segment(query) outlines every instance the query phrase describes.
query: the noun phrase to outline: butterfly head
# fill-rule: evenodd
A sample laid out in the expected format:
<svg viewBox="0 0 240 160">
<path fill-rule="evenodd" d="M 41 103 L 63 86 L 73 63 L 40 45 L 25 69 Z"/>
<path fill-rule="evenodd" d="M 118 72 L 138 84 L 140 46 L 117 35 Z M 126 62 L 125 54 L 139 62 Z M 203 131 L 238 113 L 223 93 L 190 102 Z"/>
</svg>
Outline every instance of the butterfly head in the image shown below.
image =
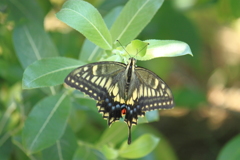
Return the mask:
<svg viewBox="0 0 240 160">
<path fill-rule="evenodd" d="M 126 64 L 129 64 L 131 66 L 135 66 L 135 65 L 137 61 L 135 58 L 131 57 L 128 59 L 128 63 Z"/>
</svg>

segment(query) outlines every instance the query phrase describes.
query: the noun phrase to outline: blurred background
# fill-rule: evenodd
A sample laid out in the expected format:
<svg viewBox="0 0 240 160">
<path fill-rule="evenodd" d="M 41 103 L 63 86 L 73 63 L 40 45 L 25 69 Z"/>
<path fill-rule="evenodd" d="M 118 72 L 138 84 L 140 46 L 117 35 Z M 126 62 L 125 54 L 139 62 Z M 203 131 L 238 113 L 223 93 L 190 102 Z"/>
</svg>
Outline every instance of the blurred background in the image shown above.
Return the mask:
<svg viewBox="0 0 240 160">
<path fill-rule="evenodd" d="M 172 149 L 174 155 L 172 159 L 187 160 L 210 160 L 217 159 L 222 148 L 231 140 L 240 133 L 240 23 L 240 0 L 166 0 L 153 19 L 137 38 L 141 40 L 151 39 L 172 40 L 177 40 L 186 42 L 190 47 L 194 56 L 189 55 L 180 57 L 168 58 L 160 58 L 149 61 L 142 62 L 138 61 L 138 65 L 151 70 L 156 73 L 169 85 L 173 92 L 175 99 L 176 106 L 173 110 L 160 111 L 160 121 L 148 124 L 152 126 L 166 141 Z M 12 34 L 14 27 L 14 19 L 11 19 L 11 15 L 5 6 L 4 3 L 0 2 L 0 106 L 0 120 L 6 109 L 6 104 L 8 100 L 17 96 L 14 91 L 19 89 L 23 72 L 15 52 L 12 40 Z M 61 56 L 65 56 L 74 58 L 78 58 L 81 46 L 85 38 L 74 30 L 60 22 L 55 16 L 55 13 L 59 11 L 64 1 L 62 0 L 36 0 L 43 9 L 45 15 L 44 22 L 44 27 L 54 42 Z M 103 16 L 114 7 L 125 4 L 127 0 L 89 0 L 101 13 Z M 43 97 L 41 95 L 35 99 Z"/>
</svg>

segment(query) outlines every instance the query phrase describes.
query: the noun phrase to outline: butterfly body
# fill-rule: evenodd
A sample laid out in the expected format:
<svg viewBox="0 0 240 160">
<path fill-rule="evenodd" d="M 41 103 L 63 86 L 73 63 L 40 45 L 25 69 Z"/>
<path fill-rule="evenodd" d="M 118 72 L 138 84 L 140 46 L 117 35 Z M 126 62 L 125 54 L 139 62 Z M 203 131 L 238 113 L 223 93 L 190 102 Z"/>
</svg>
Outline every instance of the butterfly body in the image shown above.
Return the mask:
<svg viewBox="0 0 240 160">
<path fill-rule="evenodd" d="M 134 58 L 130 58 L 128 64 L 121 63 L 117 62 L 107 61 L 92 63 L 82 66 L 74 70 L 66 77 L 65 82 L 66 84 L 83 92 L 91 97 L 97 101 L 97 107 L 99 112 L 102 113 L 104 119 L 108 120 L 109 127 L 113 122 L 117 121 L 121 118 L 124 118 L 124 120 L 127 124 L 129 129 L 129 133 L 128 144 L 132 143 L 131 142 L 131 129 L 132 125 L 136 125 L 138 120 L 138 116 L 144 116 L 146 111 L 157 109 L 168 109 L 173 108 L 174 104 L 172 94 L 168 86 L 154 73 L 144 68 L 138 67 L 135 65 L 136 61 Z"/>
</svg>

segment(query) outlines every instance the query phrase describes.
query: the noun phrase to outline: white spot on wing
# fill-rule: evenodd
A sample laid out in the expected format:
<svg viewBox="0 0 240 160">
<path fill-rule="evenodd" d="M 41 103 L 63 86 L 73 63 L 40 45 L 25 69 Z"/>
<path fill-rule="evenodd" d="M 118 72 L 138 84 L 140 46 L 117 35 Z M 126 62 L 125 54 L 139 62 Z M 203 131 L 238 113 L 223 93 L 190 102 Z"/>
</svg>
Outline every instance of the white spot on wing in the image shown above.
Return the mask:
<svg viewBox="0 0 240 160">
<path fill-rule="evenodd" d="M 113 79 L 109 78 L 105 86 L 107 88 L 109 88 L 112 82 L 112 80 Z"/>
<path fill-rule="evenodd" d="M 96 65 L 92 67 L 92 69 L 93 75 L 97 75 L 97 70 L 98 66 Z"/>
<path fill-rule="evenodd" d="M 139 96 L 143 95 L 143 85 L 140 85 L 138 95 L 139 93 Z"/>
<path fill-rule="evenodd" d="M 86 80 L 89 80 L 90 78 L 90 76 L 88 76 L 87 75 Z"/>
<path fill-rule="evenodd" d="M 93 83 L 96 81 L 97 77 L 95 75 L 91 80 L 92 84 Z"/>
<path fill-rule="evenodd" d="M 152 93 L 152 97 L 153 95 L 155 98 L 156 95 L 154 90 L 152 89 L 151 88 Z"/>
<path fill-rule="evenodd" d="M 144 90 L 144 96 L 147 97 L 147 87 L 145 85 Z"/>
<path fill-rule="evenodd" d="M 133 93 L 133 97 L 132 95 L 134 101 L 135 99 L 136 101 L 137 95 L 137 89 L 135 89 Z"/>
<path fill-rule="evenodd" d="M 163 83 L 161 85 L 162 89 L 164 89 L 166 85 Z"/>
<path fill-rule="evenodd" d="M 83 78 L 85 78 L 86 77 L 88 73 L 87 72 L 83 74 L 82 77 Z"/>
<path fill-rule="evenodd" d="M 95 83 L 96 85 L 100 85 L 99 84 L 102 79 L 100 76 L 97 81 Z"/>
<path fill-rule="evenodd" d="M 151 90 L 152 89 L 148 88 L 148 97 L 151 97 Z"/>
<path fill-rule="evenodd" d="M 155 78 L 155 83 L 153 87 L 155 89 L 157 89 L 158 85 L 159 82 L 157 78 Z"/>
<path fill-rule="evenodd" d="M 86 66 L 82 69 L 85 71 L 87 71 L 88 67 Z"/>
<path fill-rule="evenodd" d="M 118 93 L 119 91 L 119 89 L 117 83 L 116 84 L 114 87 L 112 92 L 115 97 Z"/>
<path fill-rule="evenodd" d="M 98 84 L 102 87 L 105 85 L 106 79 L 107 78 L 103 78 L 100 84 Z"/>
</svg>

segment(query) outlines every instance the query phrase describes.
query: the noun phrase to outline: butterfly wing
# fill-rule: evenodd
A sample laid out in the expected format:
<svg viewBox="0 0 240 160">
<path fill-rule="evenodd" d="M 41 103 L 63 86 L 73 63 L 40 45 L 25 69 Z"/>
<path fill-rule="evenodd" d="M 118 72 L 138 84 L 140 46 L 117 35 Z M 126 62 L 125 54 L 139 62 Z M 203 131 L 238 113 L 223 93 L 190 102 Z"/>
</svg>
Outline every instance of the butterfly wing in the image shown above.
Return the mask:
<svg viewBox="0 0 240 160">
<path fill-rule="evenodd" d="M 140 81 L 138 88 L 138 103 L 141 107 L 142 111 L 146 112 L 147 111 L 158 109 L 170 109 L 174 107 L 173 95 L 170 89 L 164 81 L 154 73 L 149 70 L 145 69 L 146 68 L 137 67 L 135 72 L 137 77 L 138 77 L 139 83 Z"/>
<path fill-rule="evenodd" d="M 172 94 L 169 88 L 162 79 L 161 79 L 154 73 L 146 69 L 140 67 L 136 67 L 131 76 L 131 82 L 127 85 L 127 79 L 129 79 L 128 71 L 125 64 L 116 62 L 98 62 L 85 65 L 78 68 L 73 71 L 66 77 L 65 82 L 66 84 L 83 92 L 98 101 L 97 102 L 98 111 L 103 114 L 103 118 L 108 120 L 108 125 L 110 125 L 114 122 L 118 120 L 124 115 L 126 116 L 124 120 L 127 124 L 129 129 L 128 145 L 131 143 L 131 128 L 133 124 L 136 125 L 139 116 L 144 116 L 145 112 L 156 109 L 168 109 L 173 108 L 174 104 Z M 127 93 L 125 92 L 127 87 Z"/>
<path fill-rule="evenodd" d="M 149 70 L 140 67 L 136 67 L 133 76 L 131 83 L 130 83 L 128 95 L 129 99 L 127 102 L 128 107 L 129 105 L 129 110 L 126 114 L 125 118 L 125 122 L 130 126 L 133 124 L 137 124 L 137 120 L 139 116 L 144 116 L 145 111 L 149 111 L 157 109 L 170 109 L 174 107 L 173 96 L 170 89 L 163 80 L 154 73 Z"/>
<path fill-rule="evenodd" d="M 65 83 L 70 86 L 85 93 L 94 99 L 98 101 L 100 100 L 107 95 L 108 95 L 108 89 L 117 82 L 117 78 L 119 78 L 119 73 L 123 72 L 125 68 L 125 64 L 121 63 L 113 62 L 96 62 L 98 63 L 93 63 L 82 66 L 72 71 L 65 79 Z"/>
<path fill-rule="evenodd" d="M 146 111 L 148 111 L 158 109 L 170 109 L 174 107 L 173 96 L 170 89 L 162 79 L 160 78 L 154 73 L 144 68 L 138 67 L 136 67 L 134 72 L 132 73 L 131 80 L 128 91 L 127 100 L 125 101 L 126 113 L 124 121 L 127 123 L 129 129 L 128 140 L 128 144 L 132 143 L 131 142 L 131 129 L 132 125 L 136 125 L 138 120 L 139 115 L 140 116 L 144 116 Z"/>
<path fill-rule="evenodd" d="M 97 101 L 97 107 L 99 112 L 103 114 L 103 118 L 108 120 L 108 125 L 111 125 L 115 121 L 119 120 L 121 117 L 121 110 L 123 107 L 124 101 L 122 97 L 124 97 L 124 91 L 125 83 L 124 76 L 126 65 L 122 63 L 114 62 L 108 62 L 104 61 L 102 62 L 98 62 L 85 65 L 78 68 L 72 71 L 65 79 L 65 83 L 70 86 L 78 90 L 79 90 L 88 95 Z M 122 101 L 122 104 L 119 102 Z"/>
</svg>

